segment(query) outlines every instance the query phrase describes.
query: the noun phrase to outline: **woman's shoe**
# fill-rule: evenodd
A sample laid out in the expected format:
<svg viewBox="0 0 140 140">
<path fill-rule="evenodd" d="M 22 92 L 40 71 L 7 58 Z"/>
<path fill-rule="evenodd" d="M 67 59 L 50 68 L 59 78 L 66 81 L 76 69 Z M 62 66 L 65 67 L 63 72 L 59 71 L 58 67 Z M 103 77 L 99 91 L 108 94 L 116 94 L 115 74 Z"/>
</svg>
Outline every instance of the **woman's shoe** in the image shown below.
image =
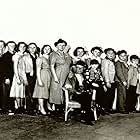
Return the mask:
<svg viewBox="0 0 140 140">
<path fill-rule="evenodd" d="M 55 104 L 52 105 L 52 110 L 55 111 Z"/>
<path fill-rule="evenodd" d="M 49 111 L 54 111 L 49 105 L 48 108 Z"/>
<path fill-rule="evenodd" d="M 43 115 L 47 115 L 46 111 L 43 109 L 44 110 L 40 110 L 40 113 Z"/>
</svg>

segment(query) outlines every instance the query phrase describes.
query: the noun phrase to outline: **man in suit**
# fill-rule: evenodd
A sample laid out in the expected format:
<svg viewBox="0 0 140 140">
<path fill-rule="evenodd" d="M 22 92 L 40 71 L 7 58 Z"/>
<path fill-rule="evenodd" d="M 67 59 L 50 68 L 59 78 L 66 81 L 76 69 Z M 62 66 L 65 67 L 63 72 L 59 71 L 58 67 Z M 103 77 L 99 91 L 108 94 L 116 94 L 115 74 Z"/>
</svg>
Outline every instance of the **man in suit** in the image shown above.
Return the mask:
<svg viewBox="0 0 140 140">
<path fill-rule="evenodd" d="M 4 65 L 3 59 L 4 61 L 3 57 L 3 53 L 5 49 L 5 42 L 2 40 L 0 40 L 0 110 L 2 111 L 2 104 L 3 90 L 3 86 L 4 76 L 4 72 L 3 63 Z M 3 112 L 1 112 L 1 113 L 2 113 Z"/>
<path fill-rule="evenodd" d="M 76 66 L 76 71 L 70 72 L 66 83 L 65 87 L 68 87 L 69 93 L 71 96 L 72 100 L 74 100 L 80 103 L 81 105 L 81 122 L 83 122 L 87 124 L 88 125 L 93 125 L 91 116 L 91 94 L 84 89 L 86 89 L 84 83 L 83 85 L 84 79 L 84 75 L 83 77 L 84 70 L 86 66 L 85 62 L 81 61 L 77 61 L 76 65 L 75 68 Z"/>
<path fill-rule="evenodd" d="M 6 51 L 8 52 L 4 53 L 2 57 L 3 57 L 3 66 L 4 72 L 3 87 L 2 105 L 3 112 L 6 113 L 9 111 L 9 116 L 14 110 L 14 103 L 13 99 L 9 98 L 10 90 L 12 83 L 14 73 L 13 68 L 13 63 L 12 59 L 14 52 L 15 46 L 16 48 L 16 43 L 12 41 L 9 41 L 6 45 L 8 50 Z"/>
</svg>

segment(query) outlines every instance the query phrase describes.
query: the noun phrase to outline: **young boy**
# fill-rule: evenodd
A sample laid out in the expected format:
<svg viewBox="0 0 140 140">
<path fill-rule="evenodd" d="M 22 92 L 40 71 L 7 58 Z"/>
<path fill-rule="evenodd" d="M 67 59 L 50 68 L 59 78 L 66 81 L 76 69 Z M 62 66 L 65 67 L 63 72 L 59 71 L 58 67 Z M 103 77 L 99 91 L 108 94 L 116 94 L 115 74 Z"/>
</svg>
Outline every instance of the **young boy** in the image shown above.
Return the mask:
<svg viewBox="0 0 140 140">
<path fill-rule="evenodd" d="M 102 75 L 104 79 L 106 87 L 107 87 L 106 98 L 105 97 L 106 105 L 106 111 L 112 113 L 113 110 L 112 109 L 114 99 L 115 95 L 115 58 L 116 54 L 115 50 L 111 48 L 108 48 L 104 50 L 104 51 L 106 55 L 105 59 L 102 60 L 101 67 Z"/>
<path fill-rule="evenodd" d="M 128 66 L 127 62 L 128 58 L 127 52 L 124 50 L 120 50 L 119 52 L 118 50 L 118 54 L 117 52 L 119 60 L 117 61 L 115 65 L 116 72 L 115 79 L 116 77 L 117 89 L 117 99 L 118 105 L 117 103 L 118 107 L 117 105 L 118 108 L 118 111 L 123 114 L 128 114 L 128 111 L 126 109 L 126 100 L 127 88 L 128 72 Z"/>
<path fill-rule="evenodd" d="M 130 57 L 130 61 L 131 63 L 129 67 L 128 74 L 127 88 L 128 90 L 127 99 L 127 103 L 126 105 L 127 111 L 131 112 L 135 111 L 136 99 L 136 91 L 138 79 L 138 69 L 139 57 L 136 55 L 131 55 Z"/>
</svg>

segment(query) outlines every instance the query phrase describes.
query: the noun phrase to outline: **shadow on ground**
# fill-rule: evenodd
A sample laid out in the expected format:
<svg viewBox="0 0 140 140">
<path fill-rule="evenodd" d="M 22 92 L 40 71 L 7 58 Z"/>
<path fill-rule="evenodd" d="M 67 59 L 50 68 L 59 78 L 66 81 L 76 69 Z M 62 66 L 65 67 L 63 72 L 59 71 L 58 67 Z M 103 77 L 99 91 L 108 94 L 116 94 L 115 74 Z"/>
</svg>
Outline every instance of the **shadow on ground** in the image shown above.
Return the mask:
<svg viewBox="0 0 140 140">
<path fill-rule="evenodd" d="M 51 116 L 39 116 L 19 115 L 9 116 L 5 115 L 1 115 L 0 118 L 0 140 L 140 140 L 140 114 L 136 113 L 135 114 L 133 113 L 134 114 L 123 115 L 119 114 L 115 114 L 106 116 L 101 116 L 100 120 L 93 126 L 88 126 L 84 124 L 81 123 L 75 119 L 70 120 L 68 123 L 64 123 L 63 116 L 59 116 L 55 115 Z"/>
</svg>

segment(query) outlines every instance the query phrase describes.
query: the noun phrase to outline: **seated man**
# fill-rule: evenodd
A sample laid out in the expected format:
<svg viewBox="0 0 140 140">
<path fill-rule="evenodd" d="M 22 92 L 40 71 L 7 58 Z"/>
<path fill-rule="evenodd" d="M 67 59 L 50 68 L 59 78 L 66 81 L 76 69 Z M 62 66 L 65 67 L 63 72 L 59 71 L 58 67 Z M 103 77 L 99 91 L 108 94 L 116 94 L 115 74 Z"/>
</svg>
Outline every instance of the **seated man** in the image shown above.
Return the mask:
<svg viewBox="0 0 140 140">
<path fill-rule="evenodd" d="M 71 99 L 76 101 L 80 103 L 81 105 L 81 121 L 85 120 L 84 121 L 85 123 L 89 125 L 92 125 L 91 118 L 91 98 L 92 100 L 90 92 L 87 90 L 85 90 L 85 86 L 83 85 L 84 79 L 83 73 L 87 66 L 86 65 L 83 61 L 78 61 L 76 64 L 76 70 L 75 72 L 71 71 L 69 74 L 65 87 L 66 88 L 69 90 L 69 93 L 71 97 Z"/>
</svg>

